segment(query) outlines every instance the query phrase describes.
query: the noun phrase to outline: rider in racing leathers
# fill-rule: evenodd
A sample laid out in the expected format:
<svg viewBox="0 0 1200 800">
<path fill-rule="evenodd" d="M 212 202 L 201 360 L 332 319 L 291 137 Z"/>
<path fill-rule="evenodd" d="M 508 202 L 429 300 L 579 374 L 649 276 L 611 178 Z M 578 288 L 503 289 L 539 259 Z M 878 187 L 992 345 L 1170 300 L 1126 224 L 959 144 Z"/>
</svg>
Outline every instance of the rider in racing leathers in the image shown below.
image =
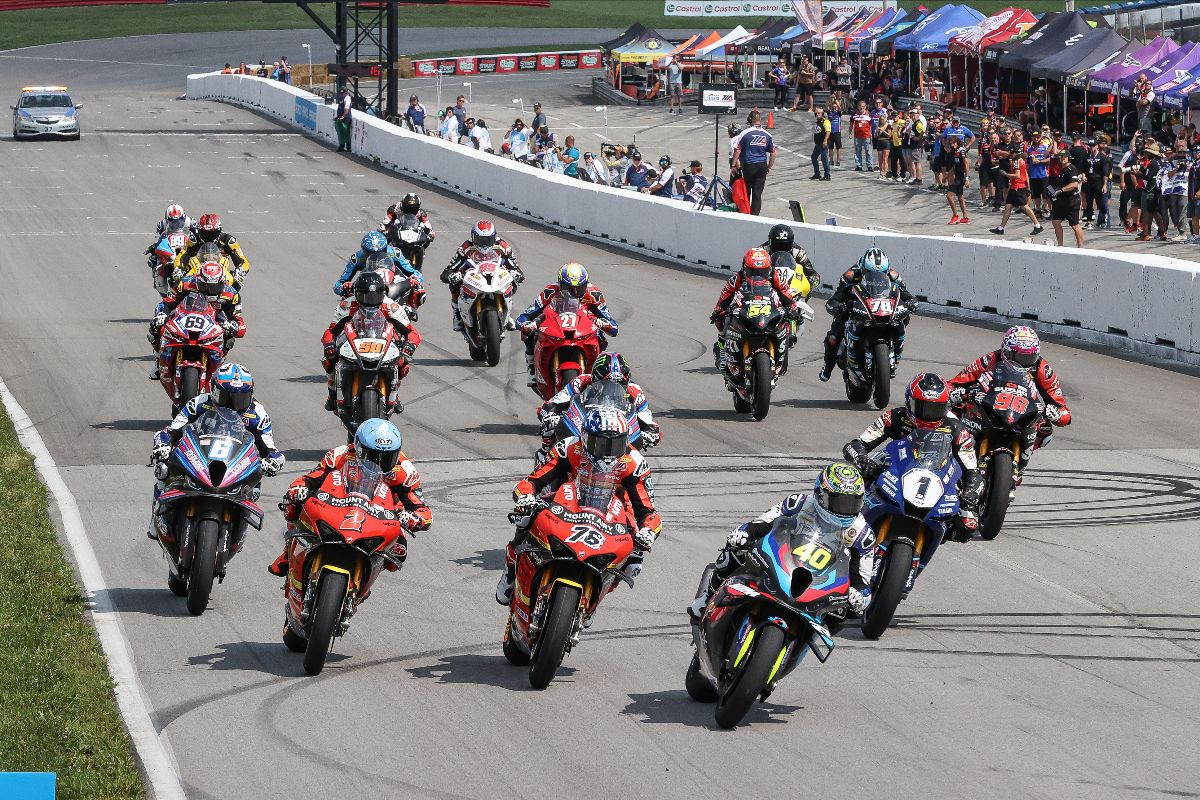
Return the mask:
<svg viewBox="0 0 1200 800">
<path fill-rule="evenodd" d="M 710 316 L 710 322 L 718 329 L 718 336 L 713 348 L 716 367 L 723 375 L 725 371 L 725 348 L 724 333 L 730 304 L 745 283 L 769 283 L 777 295 L 789 318 L 796 318 L 800 313 L 800 306 L 788 287 L 781 280 L 780 276 L 772 267 L 770 257 L 765 248 L 757 247 L 747 251 L 743 259 L 742 269 L 725 283 Z"/>
<path fill-rule="evenodd" d="M 177 253 L 169 240 L 172 234 L 183 235 L 185 242 L 189 231 L 195 224 L 193 220 L 185 214 L 184 209 L 179 204 L 171 203 L 166 208 L 163 219 L 158 221 L 156 228 L 156 239 L 146 250 L 148 266 L 155 275 L 155 287 L 164 295 L 168 290 L 167 285 Z"/>
<path fill-rule="evenodd" d="M 558 426 L 564 413 L 576 396 L 583 395 L 594 381 L 612 380 L 621 384 L 625 389 L 627 398 L 637 418 L 640 432 L 640 451 L 656 447 L 661 441 L 661 431 L 654 419 L 645 394 L 639 385 L 630 381 L 631 370 L 621 353 L 601 353 L 594 363 L 590 374 L 580 375 L 541 406 L 538 412 L 539 419 L 542 424 L 542 445 L 535 457 L 536 463 L 543 463 L 555 441 Z"/>
<path fill-rule="evenodd" d="M 248 328 L 241 313 L 240 296 L 225 283 L 225 269 L 215 262 L 205 262 L 195 276 L 184 281 L 157 305 L 154 317 L 149 328 L 147 337 L 157 357 L 160 350 L 162 329 L 166 324 L 169 316 L 188 294 L 196 293 L 204 296 L 217 311 L 217 321 L 225 332 L 225 350 L 227 354 L 236 339 L 244 338 Z M 157 360 L 149 376 L 150 380 L 160 380 Z"/>
<path fill-rule="evenodd" d="M 797 267 L 808 280 L 812 289 L 818 288 L 821 284 L 821 276 L 815 269 L 806 251 L 801 247 L 795 244 L 794 233 L 788 225 L 781 223 L 772 227 L 769 233 L 768 238 L 760 247 L 766 249 L 771 257 L 780 252 L 790 253 Z"/>
<path fill-rule="evenodd" d="M 955 526 L 954 541 L 968 541 L 978 526 L 977 507 L 982 488 L 983 477 L 978 470 L 974 439 L 962 421 L 949 412 L 950 390 L 945 381 L 935 373 L 919 373 L 906 390 L 906 404 L 885 411 L 858 437 L 843 446 L 843 456 L 871 478 L 874 466 L 866 455 L 886 441 L 905 438 L 916 428 L 945 431 L 952 437 L 953 451 L 962 471 L 958 484 L 959 513 Z"/>
<path fill-rule="evenodd" d="M 416 217 L 423 232 L 431 245 L 436 235 L 429 220 L 428 213 L 423 210 L 420 198 L 417 194 L 410 192 L 405 195 L 402 200 L 388 207 L 385 213 L 385 219 L 380 225 L 378 230 L 385 235 L 390 243 L 396 243 L 398 239 L 398 232 L 395 228 L 395 224 L 404 216 L 410 214 Z"/>
<path fill-rule="evenodd" d="M 821 381 L 829 381 L 836 363 L 839 347 L 844 336 L 849 313 L 848 303 L 851 289 L 859 284 L 866 272 L 884 273 L 899 289 L 903 311 L 897 310 L 897 318 L 905 318 L 918 309 L 918 302 L 907 289 L 897 272 L 891 268 L 889 259 L 881 249 L 873 247 L 867 250 L 857 263 L 843 274 L 836 289 L 826 304 L 826 308 L 833 318 L 825 343 L 824 364 L 819 375 Z M 905 336 L 902 328 L 894 343 L 894 363 L 891 367 L 891 378 L 895 376 L 902 354 Z"/>
<path fill-rule="evenodd" d="M 375 261 L 372 257 L 381 254 L 386 257 L 392 270 L 409 278 L 413 291 L 407 304 L 415 311 L 425 299 L 421 273 L 408 261 L 400 251 L 388 244 L 386 237 L 378 231 L 370 231 L 362 237 L 360 249 L 350 256 L 343 271 L 333 285 L 334 294 L 344 297 L 349 296 L 354 285 L 354 277 L 367 266 L 368 261 Z"/>
<path fill-rule="evenodd" d="M 1013 362 L 1024 368 L 1031 376 L 1045 405 L 1044 418 L 1025 432 L 1025 440 L 1019 455 L 1019 462 L 1013 476 L 1014 484 L 1020 486 L 1021 475 L 1028 463 L 1033 451 L 1047 445 L 1053 434 L 1053 426 L 1065 427 L 1071 423 L 1071 416 L 1056 373 L 1041 355 L 1039 337 L 1033 329 L 1027 326 L 1013 326 L 1006 331 L 1000 349 L 982 355 L 948 381 L 952 389 L 952 402 L 957 402 L 1003 359 Z"/>
<path fill-rule="evenodd" d="M 369 419 L 359 424 L 353 442 L 330 449 L 311 470 L 293 481 L 283 496 L 285 518 L 289 529 L 293 527 L 307 498 L 318 491 L 329 473 L 339 470 L 348 459 L 362 459 L 376 464 L 383 473 L 383 483 L 388 486 L 394 505 L 404 509 L 398 519 L 408 534 L 426 530 L 432 525 L 432 512 L 424 501 L 419 473 L 402 449 L 402 436 L 397 427 L 387 420 Z M 271 574 L 282 577 L 287 573 L 287 548 L 267 569 Z M 401 562 L 406 558 L 405 539 L 399 538 L 390 553 Z M 387 562 L 386 567 L 392 572 L 398 568 Z"/>
<path fill-rule="evenodd" d="M 499 604 L 508 605 L 511 599 L 516 569 L 516 548 L 523 543 L 537 514 L 561 486 L 573 480 L 583 464 L 615 475 L 615 486 L 620 489 L 639 526 L 633 536 L 635 549 L 621 569 L 632 581 L 640 572 L 642 561 L 661 531 L 661 520 L 653 504 L 649 466 L 640 453 L 629 448 L 626 418 L 615 408 L 601 408 L 590 411 L 584 424 L 583 439 L 568 437 L 555 445 L 548 460 L 515 486 L 513 491 L 516 507 L 510 518 L 517 525 L 514 537 L 507 546 L 505 571 L 497 584 L 496 599 Z"/>
<path fill-rule="evenodd" d="M 253 377 L 249 370 L 237 363 L 227 362 L 220 367 L 213 378 L 211 392 L 199 394 L 188 402 L 168 426 L 154 435 L 151 454 L 157 480 L 153 493 L 152 516 L 147 536 L 152 539 L 158 539 L 158 498 L 165 487 L 164 481 L 167 475 L 167 461 L 175 446 L 183 436 L 184 428 L 202 415 L 219 407 L 230 409 L 239 414 L 246 430 L 252 434 L 260 457 L 262 474 L 267 477 L 275 476 L 285 466 L 285 457 L 275 446 L 270 418 L 264 406 L 253 398 Z M 257 500 L 257 486 L 251 498 Z"/>
<path fill-rule="evenodd" d="M 461 332 L 464 328 L 459 315 L 458 302 L 462 281 L 469 264 L 469 255 L 473 250 L 494 251 L 500 258 L 501 265 L 511 273 L 517 285 L 525 280 L 524 272 L 518 264 L 514 251 L 507 241 L 499 237 L 495 225 L 488 220 L 479 220 L 473 227 L 469 238 L 459 246 L 450 262 L 440 275 L 440 280 L 449 285 L 452 310 L 452 326 L 454 331 Z"/>
<path fill-rule="evenodd" d="M 776 519 L 797 516 L 828 525 L 840 527 L 850 566 L 849 605 L 855 612 L 860 613 L 869 605 L 871 579 L 874 561 L 873 536 L 860 512 L 865 494 L 864 480 L 858 469 L 847 463 L 835 462 L 826 467 L 817 478 L 812 492 L 791 494 L 751 521 L 740 525 L 726 536 L 726 545 L 719 552 L 716 561 L 707 568 L 709 580 L 688 610 L 693 619 L 699 620 L 713 592 L 737 569 L 745 554 L 770 532 Z"/>
<path fill-rule="evenodd" d="M 560 270 L 557 282 L 547 284 L 538 294 L 533 301 L 517 318 L 516 323 L 521 331 L 525 346 L 528 375 L 527 386 L 536 387 L 536 375 L 533 361 L 539 320 L 547 306 L 551 305 L 557 296 L 574 298 L 594 316 L 601 352 L 607 348 L 607 336 L 617 336 L 618 324 L 609 311 L 603 294 L 599 288 L 590 282 L 587 270 L 578 262 L 567 262 Z"/>
<path fill-rule="evenodd" d="M 210 213 L 202 215 L 191 236 L 182 251 L 175 257 L 174 270 L 182 272 L 186 271 L 185 267 L 199 252 L 205 242 L 215 243 L 223 254 L 230 259 L 233 265 L 234 288 L 239 291 L 247 276 L 250 266 L 236 238 L 223 231 L 221 219 L 215 214 Z"/>
<path fill-rule="evenodd" d="M 411 359 L 421 341 L 421 336 L 411 321 L 405 307 L 387 297 L 387 286 L 380 275 L 374 272 L 361 273 L 355 280 L 353 299 L 348 298 L 339 303 L 334 319 L 322 336 L 323 355 L 322 364 L 327 376 L 327 400 L 324 409 L 334 412 L 343 400 L 337 396 L 334 371 L 338 356 L 337 340 L 346 325 L 360 310 L 370 312 L 378 309 L 385 315 L 403 341 L 400 347 L 401 358 L 396 363 L 396 378 L 391 382 L 392 390 L 387 400 L 389 407 L 395 406 L 398 400 L 400 382 L 408 373 Z"/>
</svg>

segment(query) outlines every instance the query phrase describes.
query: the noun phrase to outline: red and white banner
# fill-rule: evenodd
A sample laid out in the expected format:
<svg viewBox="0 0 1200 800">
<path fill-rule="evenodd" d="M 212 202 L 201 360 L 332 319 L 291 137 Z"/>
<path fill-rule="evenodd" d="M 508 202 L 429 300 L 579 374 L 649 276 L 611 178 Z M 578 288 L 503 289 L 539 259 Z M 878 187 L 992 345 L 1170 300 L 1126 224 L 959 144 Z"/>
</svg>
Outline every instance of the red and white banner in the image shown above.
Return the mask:
<svg viewBox="0 0 1200 800">
<path fill-rule="evenodd" d="M 600 50 L 579 51 L 476 55 L 431 59 L 417 59 L 412 62 L 417 77 L 434 77 L 440 70 L 443 75 L 473 75 L 537 70 L 542 71 L 565 69 L 597 69 L 603 66 Z"/>
</svg>

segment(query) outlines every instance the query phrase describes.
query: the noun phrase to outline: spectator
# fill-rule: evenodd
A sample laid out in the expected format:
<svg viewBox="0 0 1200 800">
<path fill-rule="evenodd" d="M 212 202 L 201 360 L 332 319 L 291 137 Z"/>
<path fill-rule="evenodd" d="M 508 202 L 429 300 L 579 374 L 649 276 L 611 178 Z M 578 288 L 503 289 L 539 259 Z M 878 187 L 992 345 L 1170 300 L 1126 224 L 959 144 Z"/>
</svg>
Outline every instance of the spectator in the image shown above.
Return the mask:
<svg viewBox="0 0 1200 800">
<path fill-rule="evenodd" d="M 444 109 L 440 115 L 439 130 L 439 136 L 444 140 L 455 143 L 459 142 L 459 123 L 458 118 L 454 112 L 454 106 L 449 106 Z"/>
<path fill-rule="evenodd" d="M 1002 220 L 1000 226 L 990 229 L 992 233 L 1003 235 L 1013 210 L 1018 209 L 1028 217 L 1034 226 L 1030 235 L 1037 235 L 1044 230 L 1029 205 L 1028 182 L 1028 167 L 1023 150 L 1023 145 L 1018 136 L 1012 143 L 1013 151 L 1008 161 L 1012 171 L 1003 173 L 1008 182 L 1008 187 Z"/>
<path fill-rule="evenodd" d="M 1176 229 L 1175 242 L 1185 242 L 1188 238 L 1184 231 L 1189 171 L 1186 151 L 1168 151 L 1161 178 L 1163 205 L 1162 213 L 1165 221 Z"/>
<path fill-rule="evenodd" d="M 623 184 L 625 175 L 631 161 L 623 145 L 613 145 L 602 148 L 603 164 L 607 172 L 606 184 L 614 186 L 619 186 Z"/>
<path fill-rule="evenodd" d="M 760 113 L 756 110 L 749 113 L 747 120 L 749 127 L 738 135 L 734 149 L 733 161 L 744 180 L 751 207 L 751 214 L 758 215 L 761 209 L 762 196 L 767 176 L 774 164 L 776 155 L 773 139 L 770 134 L 760 127 Z"/>
<path fill-rule="evenodd" d="M 830 120 L 825 116 L 824 109 L 818 106 L 814 110 L 814 119 L 812 129 L 814 146 L 811 157 L 813 173 L 809 180 L 830 180 L 830 167 L 829 148 L 832 132 L 832 126 Z"/>
<path fill-rule="evenodd" d="M 542 109 L 542 103 L 535 101 L 533 106 L 534 116 L 530 126 L 530 130 L 537 131 L 548 125 L 547 118 Z"/>
<path fill-rule="evenodd" d="M 266 78 L 270 76 L 270 71 L 265 62 L 265 59 L 261 59 L 256 72 L 257 77 Z"/>
<path fill-rule="evenodd" d="M 1101 229 L 1109 228 L 1108 200 L 1113 163 L 1108 153 L 1108 143 L 1093 140 L 1088 143 L 1089 147 L 1089 155 L 1085 172 L 1086 180 L 1084 187 L 1084 229 L 1089 230 L 1094 228 Z"/>
<path fill-rule="evenodd" d="M 948 225 L 966 224 L 970 222 L 964 198 L 964 193 L 967 182 L 968 167 L 967 148 L 961 147 L 950 154 L 951 163 L 949 183 L 947 187 L 946 196 L 952 215 Z"/>
<path fill-rule="evenodd" d="M 816 70 L 807 56 L 802 56 L 797 72 L 796 96 L 790 111 L 794 112 L 798 110 L 801 103 L 806 103 L 806 111 L 810 113 L 813 111 L 813 93 L 816 76 Z"/>
<path fill-rule="evenodd" d="M 456 103 L 452 110 L 452 112 L 457 119 L 458 129 L 461 133 L 460 135 L 466 135 L 470 128 L 467 124 L 467 119 L 466 98 L 460 95 L 456 99 Z"/>
<path fill-rule="evenodd" d="M 1158 142 L 1151 139 L 1145 145 L 1134 173 L 1141 181 L 1141 197 L 1140 214 L 1141 224 L 1138 241 L 1147 241 L 1151 238 L 1156 222 L 1158 227 L 1157 239 L 1167 242 L 1166 227 L 1162 212 L 1162 196 L 1159 173 L 1162 168 L 1162 152 Z"/>
<path fill-rule="evenodd" d="M 579 165 L 580 153 L 576 146 L 575 136 L 569 134 L 565 140 L 563 149 L 558 154 L 560 162 L 564 164 L 564 174 L 570 177 L 579 178 Z"/>
<path fill-rule="evenodd" d="M 981 129 L 977 144 L 977 159 L 976 166 L 979 185 L 980 197 L 979 208 L 984 209 L 993 205 L 995 188 L 993 181 L 993 147 L 997 138 L 991 132 L 990 121 L 986 117 L 981 122 Z"/>
<path fill-rule="evenodd" d="M 872 138 L 880 180 L 886 180 L 886 176 L 890 146 L 890 135 L 886 129 L 888 114 L 884 98 L 876 97 L 870 113 L 871 117 L 871 124 Z"/>
<path fill-rule="evenodd" d="M 337 152 L 351 152 L 350 136 L 352 124 L 351 120 L 352 108 L 352 100 L 346 88 L 342 87 L 338 92 L 335 108 L 334 125 L 339 144 Z"/>
<path fill-rule="evenodd" d="M 773 109 L 777 111 L 782 110 L 787 107 L 788 86 L 788 72 L 786 59 L 781 56 L 776 64 L 769 72 L 771 83 L 774 90 Z"/>
<path fill-rule="evenodd" d="M 685 196 L 689 201 L 698 205 L 702 202 L 708 187 L 708 181 L 703 172 L 703 166 L 699 160 L 692 160 L 689 165 L 689 170 L 683 179 Z M 1196 193 L 1200 193 L 1199 185 Z M 1200 235 L 1200 229 L 1196 232 Z"/>
<path fill-rule="evenodd" d="M 889 177 L 891 181 L 896 182 L 903 180 L 908 175 L 904 172 L 905 166 L 903 155 L 903 133 L 905 122 L 904 118 L 898 113 L 894 113 L 889 116 L 887 129 L 890 139 L 889 162 Z"/>
<path fill-rule="evenodd" d="M 873 171 L 872 146 L 873 118 L 868 111 L 866 101 L 858 101 L 856 111 L 851 120 L 851 128 L 854 141 L 855 163 L 855 172 Z"/>
<path fill-rule="evenodd" d="M 1132 94 L 1134 98 L 1138 117 L 1138 129 L 1149 134 L 1152 129 L 1151 115 L 1152 107 L 1155 97 L 1151 82 L 1145 72 L 1139 74 L 1133 85 Z"/>
<path fill-rule="evenodd" d="M 682 67 L 678 61 L 669 57 L 667 61 L 667 78 L 669 113 L 677 109 L 679 114 L 683 114 L 683 72 Z"/>
<path fill-rule="evenodd" d="M 234 70 L 232 68 L 231 63 L 227 62 L 222 70 L 221 74 L 234 74 Z"/>
<path fill-rule="evenodd" d="M 469 131 L 469 139 L 476 150 L 489 153 L 494 152 L 491 136 L 486 126 L 485 120 L 481 119 L 476 119 L 474 125 Z"/>
<path fill-rule="evenodd" d="M 1083 248 L 1084 236 L 1079 220 L 1080 200 L 1080 190 L 1083 178 L 1072 162 L 1070 150 L 1065 148 L 1058 151 L 1055 155 L 1059 168 L 1048 193 L 1052 201 L 1050 219 L 1054 228 L 1057 246 L 1064 246 L 1064 223 L 1071 227 L 1078 248 Z"/>
<path fill-rule="evenodd" d="M 529 137 L 522 119 L 518 118 L 514 123 L 507 137 L 506 143 L 509 155 L 515 160 L 524 161 L 530 157 Z"/>
<path fill-rule="evenodd" d="M 1048 166 L 1052 154 L 1051 149 L 1051 137 L 1044 131 L 1039 134 L 1035 133 L 1027 152 L 1030 193 L 1035 212 L 1040 216 L 1045 217 L 1049 211 L 1049 200 L 1045 194 L 1049 173 Z"/>
<path fill-rule="evenodd" d="M 251 75 L 251 69 L 246 62 L 240 62 L 239 66 L 237 70 L 235 70 L 235 74 L 247 75 Z"/>
<path fill-rule="evenodd" d="M 840 160 L 842 145 L 841 127 L 843 112 L 841 101 L 836 94 L 829 104 L 826 113 L 830 126 L 829 146 L 832 156 L 832 163 L 840 168 Z"/>
<path fill-rule="evenodd" d="M 852 89 L 852 77 L 853 71 L 851 66 L 846 58 L 842 58 L 840 62 L 834 69 L 835 77 L 835 85 L 838 90 L 848 94 Z"/>
<path fill-rule="evenodd" d="M 419 101 L 418 96 L 414 94 L 410 97 L 408 106 L 404 113 L 404 117 L 412 130 L 419 131 L 424 134 L 428 133 L 425 125 L 427 114 L 426 108 Z"/>
<path fill-rule="evenodd" d="M 291 68 L 287 56 L 280 56 L 280 75 L 279 80 L 289 85 L 292 83 L 291 74 Z"/>
<path fill-rule="evenodd" d="M 592 183 L 607 185 L 608 181 L 607 176 L 607 170 L 602 166 L 593 153 L 589 152 L 584 152 L 582 157 L 583 159 L 582 167 L 579 171 L 579 176 L 582 181 Z"/>
<path fill-rule="evenodd" d="M 650 185 L 640 190 L 641 191 L 670 199 L 674 197 L 674 172 L 671 166 L 671 160 L 669 156 L 663 155 L 659 161 L 660 172 Z"/>
<path fill-rule="evenodd" d="M 630 154 L 630 159 L 631 163 L 625 173 L 623 183 L 624 185 L 639 191 L 650 185 L 647 168 L 642 163 L 641 153 L 635 152 Z"/>
<path fill-rule="evenodd" d="M 1200 242 L 1200 148 L 1193 147 L 1191 154 L 1192 161 L 1188 171 L 1188 204 L 1187 211 L 1191 236 L 1189 241 L 1193 243 Z"/>
</svg>

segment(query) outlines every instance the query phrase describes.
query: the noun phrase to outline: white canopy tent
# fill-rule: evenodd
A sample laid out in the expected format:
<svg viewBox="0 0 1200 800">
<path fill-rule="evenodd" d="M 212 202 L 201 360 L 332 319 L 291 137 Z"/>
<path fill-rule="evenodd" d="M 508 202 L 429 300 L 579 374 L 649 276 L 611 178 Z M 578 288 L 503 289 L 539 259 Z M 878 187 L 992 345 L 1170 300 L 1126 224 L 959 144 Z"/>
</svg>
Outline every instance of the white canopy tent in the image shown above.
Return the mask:
<svg viewBox="0 0 1200 800">
<path fill-rule="evenodd" d="M 706 58 L 729 45 L 735 45 L 754 37 L 756 35 L 747 31 L 740 25 L 727 34 L 708 46 L 694 53 L 694 58 L 701 59 Z"/>
</svg>

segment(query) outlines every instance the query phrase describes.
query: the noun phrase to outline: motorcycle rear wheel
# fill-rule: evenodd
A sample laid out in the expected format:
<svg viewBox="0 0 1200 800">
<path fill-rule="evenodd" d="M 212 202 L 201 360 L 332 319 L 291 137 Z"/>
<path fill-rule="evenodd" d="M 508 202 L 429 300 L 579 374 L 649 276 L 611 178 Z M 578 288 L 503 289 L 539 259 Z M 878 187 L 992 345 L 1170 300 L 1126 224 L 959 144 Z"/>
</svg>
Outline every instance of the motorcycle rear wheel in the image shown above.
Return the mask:
<svg viewBox="0 0 1200 800">
<path fill-rule="evenodd" d="M 559 584 L 553 589 L 545 623 L 534 646 L 529 675 L 529 680 L 532 687 L 540 690 L 546 688 L 553 679 L 565 655 L 575 616 L 580 604 L 581 594 L 578 588 L 564 584 Z"/>
<path fill-rule="evenodd" d="M 685 687 L 689 696 L 696 702 L 705 703 L 714 703 L 718 698 L 718 694 L 716 689 L 706 677 L 701 673 L 698 655 L 694 654 L 685 677 Z"/>
<path fill-rule="evenodd" d="M 980 523 L 980 534 L 983 539 L 990 541 L 995 539 L 1002 530 L 1009 503 L 1009 493 L 1013 486 L 1013 461 L 1006 453 L 998 453 L 991 461 L 988 473 L 988 495 Z"/>
<path fill-rule="evenodd" d="M 753 368 L 754 393 L 752 408 L 753 417 L 757 422 L 763 419 L 769 414 L 773 374 L 773 366 L 770 355 L 765 352 L 755 353 Z"/>
<path fill-rule="evenodd" d="M 878 409 L 886 409 L 890 400 L 890 350 L 887 342 L 876 342 L 873 346 L 874 392 L 874 403 Z"/>
<path fill-rule="evenodd" d="M 187 583 L 187 610 L 193 615 L 200 615 L 205 611 L 210 596 L 214 578 L 217 545 L 219 536 L 219 523 L 212 518 L 200 521 L 196 535 Z"/>
<path fill-rule="evenodd" d="M 342 607 L 346 594 L 348 578 L 344 573 L 328 571 L 321 575 L 308 632 L 308 638 L 303 663 L 304 671 L 311 676 L 321 674 L 332 643 L 334 631 L 340 619 Z"/>
<path fill-rule="evenodd" d="M 198 367 L 184 367 L 181 374 L 178 407 L 182 408 L 192 399 L 199 394 L 200 380 L 200 375 Z"/>
<path fill-rule="evenodd" d="M 485 340 L 486 363 L 490 368 L 499 364 L 500 356 L 501 334 L 498 314 L 495 309 L 485 309 L 482 315 L 482 328 Z"/>
<path fill-rule="evenodd" d="M 882 568 L 884 572 L 874 591 L 870 604 L 864 612 L 861 621 L 861 630 L 866 639 L 879 639 L 890 625 L 901 598 L 911 566 L 914 553 L 913 545 L 905 541 L 893 540 L 889 546 Z"/>
<path fill-rule="evenodd" d="M 732 683 L 720 693 L 715 711 L 715 720 L 720 727 L 727 729 L 735 727 L 745 716 L 766 687 L 771 670 L 784 646 L 785 638 L 784 631 L 770 623 L 759 630 L 753 650 L 744 666 L 734 677 Z"/>
</svg>

